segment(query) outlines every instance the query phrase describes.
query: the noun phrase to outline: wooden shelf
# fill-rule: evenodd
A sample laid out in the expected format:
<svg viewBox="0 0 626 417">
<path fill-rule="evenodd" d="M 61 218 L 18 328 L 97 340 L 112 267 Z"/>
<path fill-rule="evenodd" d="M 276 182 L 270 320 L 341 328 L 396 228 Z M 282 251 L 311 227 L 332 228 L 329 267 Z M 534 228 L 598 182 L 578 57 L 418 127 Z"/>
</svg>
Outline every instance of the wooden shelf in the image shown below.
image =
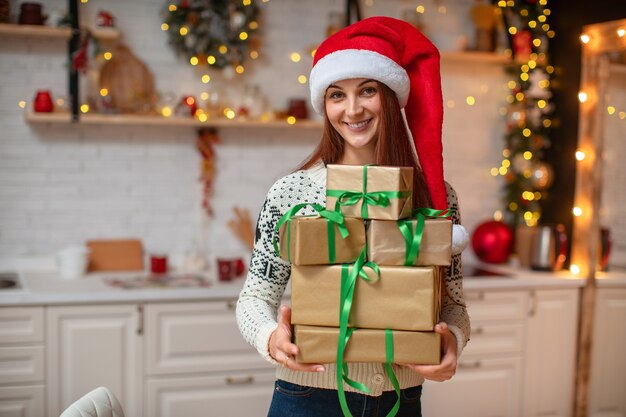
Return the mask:
<svg viewBox="0 0 626 417">
<path fill-rule="evenodd" d="M 43 38 L 71 39 L 72 31 L 70 27 L 56 27 L 41 25 L 29 25 L 7 24 L 0 24 L 0 36 L 13 36 L 20 37 Z"/>
<path fill-rule="evenodd" d="M 457 63 L 464 63 L 471 62 L 491 64 L 504 65 L 512 62 L 512 58 L 501 54 L 487 52 L 471 51 L 465 51 L 451 52 L 445 51 L 440 53 L 441 59 L 442 62 Z"/>
<path fill-rule="evenodd" d="M 114 41 L 120 39 L 121 35 L 120 31 L 116 28 L 104 28 L 93 26 L 88 26 L 84 28 L 89 31 L 93 37 L 99 40 L 104 41 Z"/>
<path fill-rule="evenodd" d="M 292 125 L 283 120 L 266 121 L 237 119 L 233 120 L 221 119 L 207 120 L 205 123 L 193 118 L 171 117 L 165 117 L 154 115 L 119 115 L 97 114 L 81 114 L 79 124 L 86 125 L 102 125 L 135 126 L 162 126 L 185 127 L 230 128 L 234 127 L 243 128 L 294 128 L 321 129 L 323 125 L 321 121 L 307 120 L 301 120 Z M 71 115 L 65 112 L 41 113 L 37 113 L 28 111 L 24 114 L 26 122 L 33 124 L 51 123 L 56 124 L 71 124 Z"/>
</svg>

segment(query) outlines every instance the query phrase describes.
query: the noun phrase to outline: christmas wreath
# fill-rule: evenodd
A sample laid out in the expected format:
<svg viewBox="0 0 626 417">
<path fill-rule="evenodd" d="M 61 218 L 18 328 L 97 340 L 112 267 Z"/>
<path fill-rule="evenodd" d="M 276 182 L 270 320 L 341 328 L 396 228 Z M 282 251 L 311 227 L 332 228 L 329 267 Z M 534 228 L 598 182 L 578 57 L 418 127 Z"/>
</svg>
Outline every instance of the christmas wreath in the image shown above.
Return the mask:
<svg viewBox="0 0 626 417">
<path fill-rule="evenodd" d="M 258 26 L 257 17 L 259 11 L 253 0 L 182 0 L 177 3 L 167 2 L 165 13 L 165 18 L 162 28 L 168 32 L 169 42 L 179 55 L 185 56 L 193 65 L 206 63 L 217 68 L 241 65 L 246 57 L 251 45 L 251 39 Z"/>
</svg>

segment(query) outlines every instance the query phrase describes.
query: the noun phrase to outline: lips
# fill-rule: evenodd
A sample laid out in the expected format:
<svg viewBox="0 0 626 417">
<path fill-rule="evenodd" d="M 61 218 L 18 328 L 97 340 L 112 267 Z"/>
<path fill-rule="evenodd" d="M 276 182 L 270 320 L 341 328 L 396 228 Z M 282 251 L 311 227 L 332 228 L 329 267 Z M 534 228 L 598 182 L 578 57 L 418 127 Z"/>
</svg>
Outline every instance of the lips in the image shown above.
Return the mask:
<svg viewBox="0 0 626 417">
<path fill-rule="evenodd" d="M 349 128 L 354 129 L 360 129 L 365 127 L 370 123 L 372 119 L 369 119 L 364 121 L 356 123 L 349 123 L 345 122 L 345 123 Z"/>
</svg>

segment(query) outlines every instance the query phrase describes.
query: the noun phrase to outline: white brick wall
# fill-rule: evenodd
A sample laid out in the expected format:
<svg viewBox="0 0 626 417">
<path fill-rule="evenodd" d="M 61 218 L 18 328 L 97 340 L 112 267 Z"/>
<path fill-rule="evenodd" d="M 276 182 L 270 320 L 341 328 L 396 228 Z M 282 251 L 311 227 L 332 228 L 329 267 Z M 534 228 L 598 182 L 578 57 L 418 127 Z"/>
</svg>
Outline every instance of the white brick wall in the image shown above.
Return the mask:
<svg viewBox="0 0 626 417">
<path fill-rule="evenodd" d="M 275 179 L 291 170 L 314 148 L 320 132 L 284 130 L 232 128 L 220 130 L 222 143 L 217 146 L 218 172 L 213 200 L 215 218 L 204 220 L 200 207 L 202 185 L 197 181 L 200 161 L 195 148 L 195 129 L 189 128 L 138 126 L 97 126 L 27 125 L 23 120 L 23 110 L 16 106 L 19 100 L 31 101 L 36 89 L 49 88 L 56 98 L 67 95 L 66 48 L 64 41 L 15 39 L 0 43 L 0 257 L 52 254 L 62 246 L 92 238 L 139 236 L 148 250 L 181 253 L 203 243 L 210 257 L 222 251 L 244 251 L 225 226 L 234 205 L 248 207 L 255 219 L 265 194 Z M 164 0 L 91 0 L 81 7 L 84 22 L 102 8 L 113 12 L 127 44 L 152 70 L 159 91 L 180 96 L 218 87 L 236 99 L 245 83 L 256 83 L 274 108 L 285 108 L 290 97 L 308 97 L 307 87 L 297 84 L 297 75 L 308 73 L 311 62 L 305 51 L 323 38 L 329 11 L 343 11 L 343 0 L 274 0 L 262 5 L 262 58 L 248 66 L 245 75 L 227 84 L 216 74 L 208 87 L 199 81 L 199 70 L 176 58 L 159 26 Z M 506 78 L 501 68 L 484 64 L 443 65 L 444 100 L 454 100 L 455 108 L 447 108 L 444 129 L 447 179 L 459 190 L 465 223 L 470 231 L 498 208 L 500 180 L 489 176 L 489 169 L 500 162 L 504 124 L 497 110 L 504 104 Z M 472 40 L 473 32 L 467 11 L 473 3 L 469 0 L 446 1 L 447 14 L 438 13 L 433 1 L 424 1 L 428 34 L 443 49 L 452 49 L 462 35 Z M 385 14 L 400 18 L 403 8 L 414 8 L 419 2 L 400 0 L 363 0 L 365 15 Z M 65 0 L 45 1 L 47 11 L 65 8 Z M 288 60 L 290 51 L 299 51 L 305 58 L 298 64 Z M 472 107 L 465 105 L 465 96 L 474 95 L 478 103 Z"/>
</svg>

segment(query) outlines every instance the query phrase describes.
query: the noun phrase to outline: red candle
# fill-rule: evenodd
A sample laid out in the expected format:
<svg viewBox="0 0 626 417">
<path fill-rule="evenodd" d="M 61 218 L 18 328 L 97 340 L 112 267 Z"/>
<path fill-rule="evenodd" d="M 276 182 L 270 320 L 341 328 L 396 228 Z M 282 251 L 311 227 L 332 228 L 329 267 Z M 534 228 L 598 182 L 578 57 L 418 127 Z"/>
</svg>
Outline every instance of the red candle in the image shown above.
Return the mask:
<svg viewBox="0 0 626 417">
<path fill-rule="evenodd" d="M 35 112 L 51 112 L 54 110 L 54 106 L 50 92 L 46 90 L 39 90 L 36 94 L 34 101 L 33 106 Z"/>
<path fill-rule="evenodd" d="M 167 259 L 166 255 L 152 255 L 151 258 L 151 272 L 155 274 L 159 274 L 168 272 L 167 271 Z"/>
</svg>

